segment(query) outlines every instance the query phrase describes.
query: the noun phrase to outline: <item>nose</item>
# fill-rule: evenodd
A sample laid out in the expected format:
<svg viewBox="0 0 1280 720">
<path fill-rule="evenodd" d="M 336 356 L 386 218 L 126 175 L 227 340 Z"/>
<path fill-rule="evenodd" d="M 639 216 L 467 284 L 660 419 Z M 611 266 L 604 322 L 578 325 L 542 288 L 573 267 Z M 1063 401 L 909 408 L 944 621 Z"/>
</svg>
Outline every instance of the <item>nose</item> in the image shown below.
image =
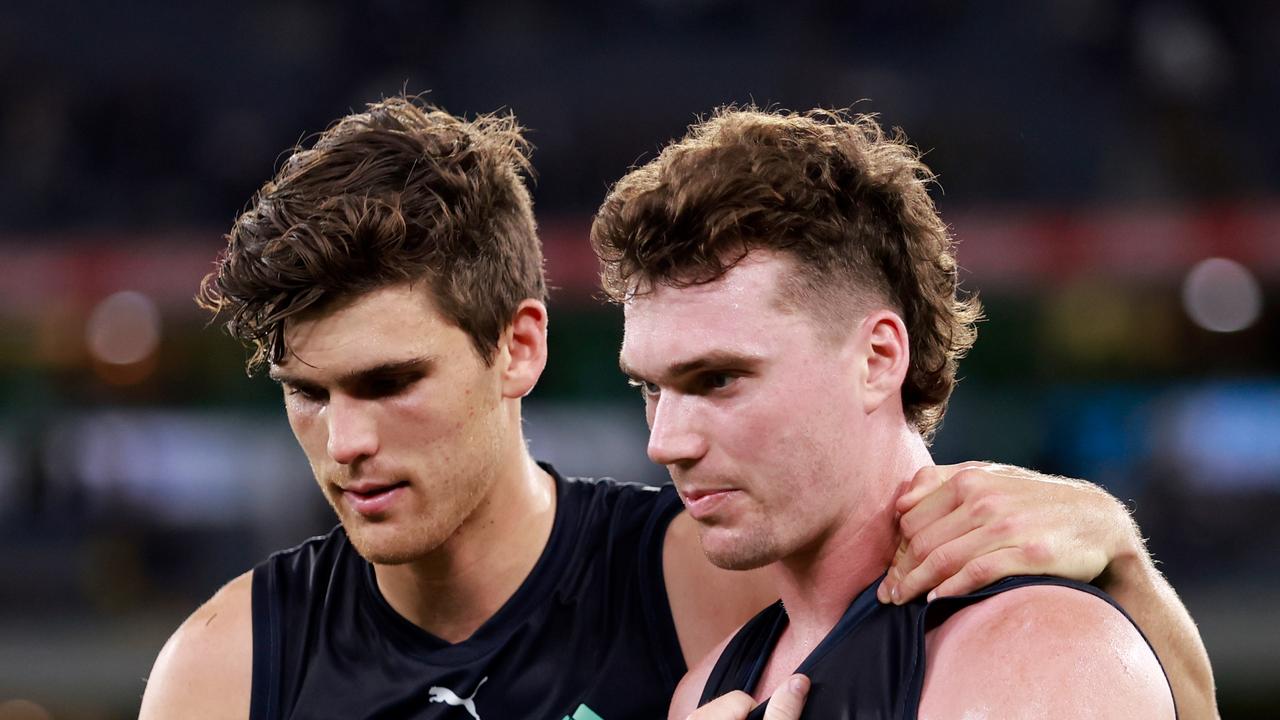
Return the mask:
<svg viewBox="0 0 1280 720">
<path fill-rule="evenodd" d="M 335 394 L 330 397 L 326 408 L 328 429 L 327 450 L 330 457 L 339 464 L 348 465 L 373 455 L 378 451 L 378 437 L 375 419 L 372 415 L 369 404 L 360 400 Z"/>
<path fill-rule="evenodd" d="M 689 464 L 698 460 L 707 452 L 707 442 L 703 433 L 698 430 L 696 419 L 696 398 L 675 393 L 665 393 L 653 402 L 650 424 L 650 435 L 647 451 L 651 461 L 665 466 Z"/>
</svg>

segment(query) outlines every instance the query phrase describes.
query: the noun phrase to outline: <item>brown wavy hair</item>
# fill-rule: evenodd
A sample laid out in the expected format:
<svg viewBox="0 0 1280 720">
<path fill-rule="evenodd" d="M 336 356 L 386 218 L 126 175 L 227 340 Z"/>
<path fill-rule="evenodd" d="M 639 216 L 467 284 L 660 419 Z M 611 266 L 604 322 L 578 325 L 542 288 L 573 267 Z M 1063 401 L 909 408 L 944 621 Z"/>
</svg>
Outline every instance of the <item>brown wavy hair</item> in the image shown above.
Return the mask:
<svg viewBox="0 0 1280 720">
<path fill-rule="evenodd" d="M 296 147 L 274 178 L 265 184 L 231 228 L 214 270 L 202 279 L 196 303 L 224 319 L 226 331 L 252 347 L 249 372 L 285 357 L 284 324 L 292 316 L 393 284 L 423 279 L 442 313 L 468 334 L 480 357 L 491 364 L 499 338 L 521 300 L 546 298 L 542 256 L 525 179 L 531 173 L 528 144 L 513 116 L 486 115 L 467 121 L 411 97 L 396 97 L 369 104 L 366 111 L 343 117 L 321 133 L 310 148 Z"/>
<path fill-rule="evenodd" d="M 976 297 L 960 296 L 952 239 L 927 191 L 935 177 L 900 131 L 887 135 L 872 115 L 820 110 L 798 113 L 729 107 L 692 126 L 684 138 L 666 147 L 655 160 L 631 171 L 613 187 L 594 219 L 591 242 L 602 263 L 602 285 L 609 298 L 620 303 L 659 284 L 680 287 L 717 280 L 756 247 L 782 251 L 798 264 L 784 280 L 778 298 L 783 307 L 803 307 L 827 329 L 840 334 L 874 303 L 887 304 L 901 315 L 909 331 L 910 366 L 901 391 L 906 417 L 927 440 L 938 427 L 956 382 L 957 362 L 974 343 L 981 309 Z"/>
</svg>

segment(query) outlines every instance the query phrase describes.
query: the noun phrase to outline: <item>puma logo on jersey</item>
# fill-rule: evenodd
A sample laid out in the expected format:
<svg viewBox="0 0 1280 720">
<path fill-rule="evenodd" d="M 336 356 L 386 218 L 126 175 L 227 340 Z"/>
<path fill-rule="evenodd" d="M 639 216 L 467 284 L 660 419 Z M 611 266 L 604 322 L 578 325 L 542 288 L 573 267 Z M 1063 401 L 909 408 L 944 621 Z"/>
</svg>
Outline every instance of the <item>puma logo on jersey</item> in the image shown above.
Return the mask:
<svg viewBox="0 0 1280 720">
<path fill-rule="evenodd" d="M 476 720 L 480 720 L 475 704 L 474 699 L 480 688 L 488 679 L 486 675 L 477 685 L 475 690 L 468 698 L 461 698 L 452 690 L 445 687 L 435 686 L 429 687 L 429 703 L 443 703 L 453 706 L 461 706 Z"/>
</svg>

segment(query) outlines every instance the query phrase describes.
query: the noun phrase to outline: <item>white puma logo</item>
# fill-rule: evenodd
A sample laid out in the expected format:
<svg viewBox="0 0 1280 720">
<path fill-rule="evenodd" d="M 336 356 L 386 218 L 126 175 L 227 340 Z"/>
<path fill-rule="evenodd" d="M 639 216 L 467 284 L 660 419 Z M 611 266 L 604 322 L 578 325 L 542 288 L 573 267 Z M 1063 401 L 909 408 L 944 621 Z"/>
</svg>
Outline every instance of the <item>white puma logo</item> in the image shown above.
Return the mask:
<svg viewBox="0 0 1280 720">
<path fill-rule="evenodd" d="M 477 685 L 471 696 L 466 698 L 461 698 L 453 691 L 447 687 L 434 686 L 429 688 L 429 703 L 445 703 L 451 706 L 461 706 L 476 720 L 480 720 L 475 704 L 474 699 L 480 688 L 488 679 L 486 675 Z"/>
</svg>

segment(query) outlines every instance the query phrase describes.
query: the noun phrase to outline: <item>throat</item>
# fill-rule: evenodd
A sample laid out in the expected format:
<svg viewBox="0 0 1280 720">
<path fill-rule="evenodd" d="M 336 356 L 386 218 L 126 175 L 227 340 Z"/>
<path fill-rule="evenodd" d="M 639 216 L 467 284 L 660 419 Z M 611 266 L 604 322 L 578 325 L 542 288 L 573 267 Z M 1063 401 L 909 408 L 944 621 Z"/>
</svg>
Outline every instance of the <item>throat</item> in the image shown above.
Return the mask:
<svg viewBox="0 0 1280 720">
<path fill-rule="evenodd" d="M 799 644 L 816 645 L 845 613 L 853 599 L 884 573 L 892 559 L 898 537 L 893 514 L 880 513 L 857 528 L 849 527 L 824 541 L 818 550 L 805 556 L 794 556 L 776 563 L 773 567 L 780 596 L 789 618 L 788 630 Z"/>
<path fill-rule="evenodd" d="M 513 513 L 501 518 L 485 517 L 466 523 L 443 544 L 426 556 L 400 564 L 374 564 L 374 574 L 379 590 L 392 609 L 422 629 L 451 644 L 465 641 L 498 612 L 518 591 L 536 566 L 549 542 L 555 519 L 555 481 L 535 465 L 536 476 L 534 498 L 519 498 L 521 513 Z M 513 508 L 516 500 L 508 493 L 506 505 Z"/>
<path fill-rule="evenodd" d="M 789 678 L 808 657 L 831 629 L 829 627 L 817 634 L 813 631 L 801 632 L 797 631 L 794 625 L 789 624 L 782 633 L 769 658 L 759 679 L 751 693 L 756 702 L 761 702 L 774 694 L 785 680 Z"/>
</svg>

